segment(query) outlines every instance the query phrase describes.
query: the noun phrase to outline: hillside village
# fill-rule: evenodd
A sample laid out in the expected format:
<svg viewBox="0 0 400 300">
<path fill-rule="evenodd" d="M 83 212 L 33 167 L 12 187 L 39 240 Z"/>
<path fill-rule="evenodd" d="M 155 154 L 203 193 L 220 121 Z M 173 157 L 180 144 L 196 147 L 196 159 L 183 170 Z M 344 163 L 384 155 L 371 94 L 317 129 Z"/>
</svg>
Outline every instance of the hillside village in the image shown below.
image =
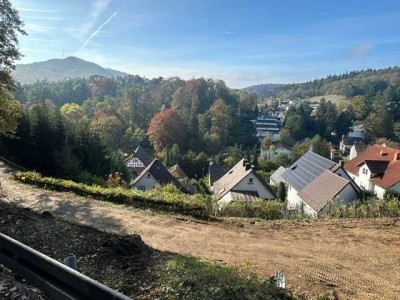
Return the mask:
<svg viewBox="0 0 400 300">
<path fill-rule="evenodd" d="M 267 178 L 263 178 L 264 172 L 257 173 L 258 168 L 249 159 L 243 158 L 233 166 L 209 162 L 207 178 L 208 192 L 217 204 L 218 210 L 235 201 L 251 203 L 259 199 L 267 201 L 277 199 L 277 187 L 285 190 L 284 197 L 279 200 L 286 202 L 286 214 L 291 215 L 302 213 L 309 217 L 326 216 L 330 206 L 334 205 L 354 203 L 368 194 L 382 199 L 387 195 L 398 196 L 400 192 L 400 174 L 397 161 L 400 167 L 400 145 L 387 140 L 391 147 L 384 143 L 368 145 L 365 122 L 354 121 L 349 123 L 345 134 L 337 138 L 335 131 L 331 133 L 337 143 L 322 142 L 322 146 L 329 151 L 323 156 L 314 152 L 312 143 L 307 151 L 291 164 L 286 166 L 277 164 L 270 172 Z M 253 161 L 273 161 L 280 157 L 288 157 L 292 154 L 293 142 L 287 142 L 282 138 L 286 113 L 295 107 L 310 106 L 310 117 L 314 119 L 320 107 L 319 103 L 284 101 L 277 103 L 270 99 L 265 101 L 265 106 L 274 108 L 267 114 L 261 114 L 251 121 L 256 135 L 261 145 L 259 152 L 253 154 Z M 172 184 L 185 193 L 197 193 L 197 187 L 191 183 L 184 170 L 177 163 L 168 170 L 158 158 L 150 158 L 140 146 L 125 161 L 133 177 L 129 187 L 147 190 L 159 185 Z M 264 104 L 258 104 L 260 110 Z"/>
<path fill-rule="evenodd" d="M 370 1 L 357 6 L 348 1 L 301 3 L 292 0 L 287 3 L 258 1 L 252 5 L 239 1 L 224 3 L 209 1 L 117 1 L 113 0 L 67 1 L 20 1 L 0 0 L 0 299 L 43 299 L 188 300 L 400 299 L 400 138 L 400 73 L 397 35 L 399 3 L 393 1 L 384 5 Z"/>
<path fill-rule="evenodd" d="M 219 208 L 235 201 L 244 201 L 250 203 L 258 199 L 267 200 L 277 199 L 275 193 L 270 187 L 284 184 L 286 197 L 286 209 L 289 214 L 302 212 L 309 217 L 326 216 L 330 205 L 354 203 L 363 194 L 367 192 L 381 199 L 388 193 L 395 195 L 400 192 L 400 149 L 389 148 L 384 144 L 380 145 L 364 146 L 364 151 L 357 153 L 353 144 L 351 153 L 345 161 L 336 162 L 316 154 L 311 149 L 287 168 L 281 166 L 271 174 L 269 184 L 262 180 L 252 165 L 245 159 L 240 160 L 237 164 L 230 169 L 210 163 L 208 171 L 208 182 L 211 196 L 217 201 Z M 153 188 L 157 185 L 166 185 L 171 184 L 185 193 L 197 193 L 196 186 L 186 184 L 187 176 L 178 164 L 168 170 L 157 158 L 152 159 L 145 152 L 143 148 L 139 147 L 126 160 L 127 167 L 134 176 L 129 186 L 142 190 L 148 190 Z"/>
</svg>

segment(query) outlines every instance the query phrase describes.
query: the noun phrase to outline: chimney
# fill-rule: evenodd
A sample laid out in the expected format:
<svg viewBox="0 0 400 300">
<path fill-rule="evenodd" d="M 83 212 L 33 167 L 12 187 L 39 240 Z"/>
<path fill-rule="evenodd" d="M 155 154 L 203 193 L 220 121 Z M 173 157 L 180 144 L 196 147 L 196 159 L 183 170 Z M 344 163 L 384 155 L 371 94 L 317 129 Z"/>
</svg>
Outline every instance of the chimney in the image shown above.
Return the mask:
<svg viewBox="0 0 400 300">
<path fill-rule="evenodd" d="M 245 159 L 243 159 L 243 166 L 244 168 L 247 164 L 247 160 Z"/>
<path fill-rule="evenodd" d="M 251 167 L 249 163 L 246 163 L 245 166 L 245 170 L 248 171 Z"/>
<path fill-rule="evenodd" d="M 399 151 L 394 154 L 393 161 L 395 161 L 400 160 L 400 152 Z"/>
<path fill-rule="evenodd" d="M 215 163 L 211 161 L 210 163 L 209 161 L 209 166 L 215 165 L 213 164 Z"/>
<path fill-rule="evenodd" d="M 380 151 L 380 156 L 383 156 L 383 150 Z"/>
</svg>

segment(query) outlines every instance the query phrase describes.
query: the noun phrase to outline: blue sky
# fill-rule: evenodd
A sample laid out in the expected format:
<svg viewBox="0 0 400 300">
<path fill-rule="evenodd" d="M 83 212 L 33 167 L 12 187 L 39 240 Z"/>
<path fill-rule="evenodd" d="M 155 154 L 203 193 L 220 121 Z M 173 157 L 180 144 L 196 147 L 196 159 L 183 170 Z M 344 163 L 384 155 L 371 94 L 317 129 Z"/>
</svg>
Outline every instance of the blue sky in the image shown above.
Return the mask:
<svg viewBox="0 0 400 300">
<path fill-rule="evenodd" d="M 400 0 L 358 1 L 346 0 L 327 1 L 287 0 L 276 1 L 202 0 L 125 0 L 13 0 L 13 6 L 19 10 L 28 35 L 20 38 L 20 48 L 25 57 L 18 63 L 26 63 L 70 56 L 77 56 L 104 66 L 150 78 L 177 76 L 187 79 L 202 76 L 225 80 L 229 86 L 238 88 L 261 83 L 287 83 L 304 81 L 363 68 L 380 68 L 399 64 L 400 52 Z"/>
</svg>

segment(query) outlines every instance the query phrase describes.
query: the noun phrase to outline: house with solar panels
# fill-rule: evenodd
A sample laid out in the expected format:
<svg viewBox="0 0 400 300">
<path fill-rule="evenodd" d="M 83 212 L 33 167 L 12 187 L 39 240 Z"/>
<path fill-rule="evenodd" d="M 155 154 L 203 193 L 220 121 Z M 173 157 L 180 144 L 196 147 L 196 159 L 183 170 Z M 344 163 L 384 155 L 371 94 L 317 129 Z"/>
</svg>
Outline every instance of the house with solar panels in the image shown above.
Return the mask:
<svg viewBox="0 0 400 300">
<path fill-rule="evenodd" d="M 318 215 L 324 214 L 331 204 L 335 202 L 348 203 L 355 201 L 360 191 L 358 187 L 344 169 L 342 165 L 334 162 L 315 153 L 310 150 L 283 172 L 281 176 L 286 181 L 287 187 L 287 209 L 294 211 L 303 210 L 305 214 L 311 217 L 315 217 Z"/>
</svg>

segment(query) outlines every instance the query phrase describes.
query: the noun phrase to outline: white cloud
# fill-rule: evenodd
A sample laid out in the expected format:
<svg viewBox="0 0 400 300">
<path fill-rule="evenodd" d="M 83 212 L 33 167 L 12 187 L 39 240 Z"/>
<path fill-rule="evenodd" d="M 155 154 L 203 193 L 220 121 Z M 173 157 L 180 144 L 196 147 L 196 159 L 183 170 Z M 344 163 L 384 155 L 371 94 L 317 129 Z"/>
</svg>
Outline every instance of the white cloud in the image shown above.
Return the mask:
<svg viewBox="0 0 400 300">
<path fill-rule="evenodd" d="M 53 27 L 40 25 L 39 24 L 27 23 L 29 24 L 25 24 L 24 29 L 25 31 L 29 32 L 33 31 L 40 32 L 48 32 L 56 29 L 58 29 Z"/>
<path fill-rule="evenodd" d="M 27 15 L 22 17 L 25 21 L 26 19 L 33 20 L 43 20 L 56 21 L 61 20 L 64 18 L 56 16 L 52 16 L 34 15 Z"/>
<path fill-rule="evenodd" d="M 357 57 L 362 56 L 366 54 L 372 49 L 374 45 L 371 43 L 363 43 L 355 46 L 350 49 L 350 56 Z"/>
<path fill-rule="evenodd" d="M 19 7 L 18 10 L 19 11 L 23 13 L 26 12 L 31 13 L 44 14 L 55 13 L 59 13 L 59 11 L 57 10 L 39 9 L 29 8 Z"/>
</svg>

